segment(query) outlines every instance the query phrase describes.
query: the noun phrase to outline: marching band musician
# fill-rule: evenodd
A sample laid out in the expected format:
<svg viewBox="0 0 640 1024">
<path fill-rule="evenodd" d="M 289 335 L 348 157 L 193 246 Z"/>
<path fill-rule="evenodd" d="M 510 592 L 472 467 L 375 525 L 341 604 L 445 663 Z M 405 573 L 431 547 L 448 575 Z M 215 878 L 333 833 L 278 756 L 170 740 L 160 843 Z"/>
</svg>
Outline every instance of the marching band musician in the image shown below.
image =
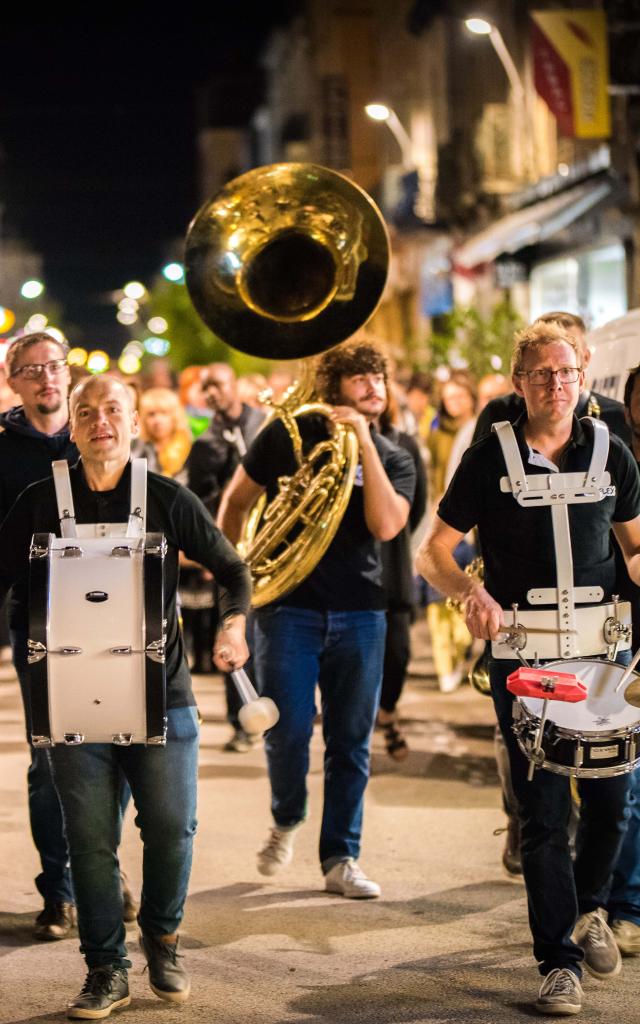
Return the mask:
<svg viewBox="0 0 640 1024">
<path fill-rule="evenodd" d="M 520 663 L 490 657 L 489 667 L 493 701 L 508 753 L 522 825 L 522 857 L 534 954 L 544 978 L 535 1007 L 540 1013 L 561 1015 L 580 1012 L 582 1000 L 581 978 L 582 962 L 595 977 L 607 979 L 620 971 L 620 955 L 603 913 L 611 871 L 618 855 L 626 827 L 628 776 L 578 780 L 581 808 L 576 861 L 572 865 L 567 834 L 570 800 L 569 778 L 540 769 L 527 781 L 528 764 L 512 730 L 512 696 L 506 689 L 506 678 Z M 490 434 L 467 450 L 440 506 L 431 529 L 417 553 L 416 568 L 439 590 L 463 603 L 467 625 L 474 637 L 496 641 L 503 623 L 502 608 L 527 605 L 527 587 L 549 587 L 555 582 L 556 568 L 550 508 L 523 507 L 499 485 L 506 472 L 499 437 Z M 580 421 L 573 415 L 584 383 L 584 369 L 576 339 L 556 324 L 536 324 L 517 335 L 512 361 L 512 382 L 526 409 L 514 426 L 515 440 L 528 475 L 586 471 L 591 463 L 595 429 L 591 421 Z M 568 506 L 575 585 L 601 586 L 607 597 L 617 589 L 610 531 L 615 533 L 634 583 L 640 581 L 640 477 L 630 452 L 616 436 L 611 435 L 606 464 L 613 485 L 599 501 Z M 460 572 L 451 554 L 462 536 L 477 525 L 485 561 L 485 585 Z"/>
<path fill-rule="evenodd" d="M 56 745 L 48 750 L 64 813 L 78 913 L 81 948 L 89 968 L 84 987 L 67 1008 L 68 1018 L 100 1019 L 129 1004 L 125 931 L 122 920 L 117 851 L 120 827 L 116 787 L 121 769 L 131 786 L 144 846 L 143 885 L 139 916 L 140 944 L 148 963 L 150 988 L 164 1001 L 185 1002 L 191 986 L 179 952 L 178 935 L 188 885 L 195 828 L 198 734 L 197 716 L 176 613 L 176 594 L 179 550 L 211 571 L 220 589 L 220 624 L 214 646 L 214 661 L 221 672 L 242 666 L 248 655 L 243 629 L 250 598 L 250 576 L 242 560 L 213 524 L 201 501 L 174 481 L 149 472 L 147 479 L 148 530 L 164 533 L 168 546 L 165 568 L 166 659 L 168 724 L 166 746 L 98 744 Z M 82 458 L 71 471 L 71 485 L 78 523 L 127 522 L 130 509 L 130 444 L 137 431 L 137 414 L 132 408 L 130 390 L 118 380 L 107 375 L 84 380 L 73 390 L 70 401 L 71 433 Z M 0 596 L 13 584 L 19 611 L 26 624 L 28 605 L 26 586 L 30 540 L 36 532 L 58 533 L 58 512 L 52 479 L 33 484 L 19 498 L 0 529 Z"/>
<path fill-rule="evenodd" d="M 281 718 L 265 739 L 272 795 L 273 827 L 257 858 L 258 871 L 270 876 L 291 862 L 295 832 L 306 818 L 309 751 L 315 713 L 315 686 L 321 687 L 324 746 L 324 802 L 319 851 L 326 891 L 350 898 L 374 898 L 380 895 L 380 885 L 368 878 L 358 864 L 365 789 L 369 772 L 369 744 L 377 709 L 382 675 L 385 632 L 385 598 L 378 541 L 395 537 L 407 522 L 416 476 L 410 455 L 372 430 L 372 424 L 386 406 L 388 371 L 386 357 L 370 342 L 351 341 L 326 352 L 317 365 L 316 390 L 321 400 L 333 406 L 332 420 L 353 427 L 359 443 L 360 462 L 347 510 L 328 549 L 310 574 L 285 595 L 255 611 L 253 657 L 259 691 L 277 702 Z M 248 511 L 265 490 L 270 501 L 276 494 L 280 477 L 296 472 L 292 443 L 281 421 L 276 419 L 259 433 L 223 495 L 218 523 L 231 540 L 239 541 Z M 298 419 L 305 453 L 309 444 L 327 438 L 324 419 L 304 416 Z"/>
</svg>

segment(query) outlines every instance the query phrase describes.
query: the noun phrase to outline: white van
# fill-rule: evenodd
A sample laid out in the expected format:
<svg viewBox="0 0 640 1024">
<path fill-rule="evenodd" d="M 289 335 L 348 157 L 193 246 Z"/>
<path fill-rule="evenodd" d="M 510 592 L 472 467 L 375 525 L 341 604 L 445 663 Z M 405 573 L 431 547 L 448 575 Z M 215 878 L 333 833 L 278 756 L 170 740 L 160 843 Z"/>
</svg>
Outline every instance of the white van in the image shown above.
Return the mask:
<svg viewBox="0 0 640 1024">
<path fill-rule="evenodd" d="M 636 309 L 588 333 L 586 339 L 592 355 L 587 374 L 589 386 L 595 391 L 608 397 L 623 401 L 624 389 L 629 371 L 640 364 L 640 309 Z"/>
</svg>

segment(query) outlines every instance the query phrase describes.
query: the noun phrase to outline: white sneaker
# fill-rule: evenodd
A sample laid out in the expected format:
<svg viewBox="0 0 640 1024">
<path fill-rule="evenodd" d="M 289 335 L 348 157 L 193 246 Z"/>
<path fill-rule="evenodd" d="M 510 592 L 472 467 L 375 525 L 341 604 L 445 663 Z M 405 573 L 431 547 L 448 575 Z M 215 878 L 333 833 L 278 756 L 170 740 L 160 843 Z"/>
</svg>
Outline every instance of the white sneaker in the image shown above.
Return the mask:
<svg viewBox="0 0 640 1024">
<path fill-rule="evenodd" d="M 261 874 L 269 876 L 276 874 L 280 869 L 288 865 L 292 861 L 294 836 L 299 824 L 286 829 L 273 826 L 266 842 L 257 855 L 257 869 Z"/>
<path fill-rule="evenodd" d="M 580 981 L 574 972 L 566 968 L 556 968 L 549 972 L 544 979 L 535 1006 L 537 1011 L 546 1015 L 571 1015 L 576 1014 L 581 1011 L 583 994 Z"/>
<path fill-rule="evenodd" d="M 462 669 L 457 669 L 452 672 L 445 674 L 439 678 L 439 688 L 441 693 L 451 693 L 456 691 L 462 682 L 464 673 Z"/>
<path fill-rule="evenodd" d="M 349 858 L 334 865 L 325 877 L 325 888 L 327 892 L 339 894 L 347 898 L 356 899 L 365 899 L 376 898 L 381 895 L 381 889 L 379 885 L 367 878 L 355 859 Z"/>
</svg>

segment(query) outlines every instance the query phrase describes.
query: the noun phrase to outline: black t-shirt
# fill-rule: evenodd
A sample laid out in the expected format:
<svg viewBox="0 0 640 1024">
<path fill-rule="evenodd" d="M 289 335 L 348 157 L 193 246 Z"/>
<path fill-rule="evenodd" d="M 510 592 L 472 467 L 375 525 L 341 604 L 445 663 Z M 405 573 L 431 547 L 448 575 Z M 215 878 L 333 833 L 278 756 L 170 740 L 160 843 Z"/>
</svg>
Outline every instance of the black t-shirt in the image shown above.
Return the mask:
<svg viewBox="0 0 640 1024">
<path fill-rule="evenodd" d="M 485 587 L 505 609 L 515 602 L 528 608 L 526 594 L 529 588 L 556 587 L 556 565 L 550 508 L 521 508 L 511 493 L 500 492 L 500 479 L 508 474 L 497 436 L 493 433 L 474 444 L 466 451 L 438 509 L 439 518 L 464 534 L 477 524 L 485 565 Z M 596 503 L 568 505 L 575 586 L 602 586 L 607 601 L 618 588 L 610 530 L 612 522 L 627 522 L 640 514 L 640 479 L 635 461 L 626 446 L 614 435 L 610 435 L 610 447 L 606 466 L 616 493 Z M 574 418 L 572 438 L 561 459 L 559 472 L 587 471 L 592 452 L 592 431 L 589 422 Z M 528 463 L 528 446 L 523 434 L 524 416 L 513 426 L 527 475 L 550 473 L 548 469 Z"/>
<path fill-rule="evenodd" d="M 366 526 L 362 488 L 362 471 L 359 465 L 347 508 L 332 542 L 316 567 L 296 588 L 275 603 L 312 609 L 341 611 L 382 610 L 386 605 L 379 545 Z M 280 420 L 275 420 L 258 435 L 242 463 L 252 480 L 266 488 L 267 498 L 270 502 L 278 492 L 278 477 L 294 475 L 297 467 L 289 434 Z M 406 452 L 374 431 L 373 440 L 383 466 L 395 491 L 412 503 L 415 483 L 415 472 L 411 458 Z M 317 443 L 327 438 L 326 420 L 322 416 L 310 415 L 297 418 L 305 455 Z"/>
<path fill-rule="evenodd" d="M 178 576 L 178 551 L 182 550 L 187 557 L 203 565 L 212 572 L 220 589 L 221 616 L 248 611 L 251 590 L 249 572 L 233 547 L 215 526 L 203 505 L 192 493 L 172 480 L 153 473 L 147 473 L 147 531 L 164 533 L 169 548 L 165 558 L 164 599 L 167 628 L 166 664 L 167 678 L 167 706 L 171 708 L 195 704 L 175 607 Z M 21 631 L 28 630 L 28 591 L 29 551 L 32 534 L 39 532 L 60 534 L 53 478 L 48 478 L 31 485 L 19 497 L 0 528 L 0 602 L 11 586 L 10 621 L 12 628 Z M 93 491 L 86 485 L 80 462 L 70 470 L 71 483 L 77 523 L 127 522 L 130 510 L 130 462 L 126 467 L 116 488 L 109 491 Z"/>
</svg>

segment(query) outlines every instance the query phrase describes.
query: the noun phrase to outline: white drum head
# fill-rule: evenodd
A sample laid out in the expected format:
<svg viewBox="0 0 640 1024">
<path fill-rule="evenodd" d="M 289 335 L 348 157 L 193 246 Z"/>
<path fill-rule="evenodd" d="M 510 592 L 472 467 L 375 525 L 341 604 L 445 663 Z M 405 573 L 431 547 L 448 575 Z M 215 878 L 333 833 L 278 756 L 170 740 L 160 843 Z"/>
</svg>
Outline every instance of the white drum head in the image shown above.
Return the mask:
<svg viewBox="0 0 640 1024">
<path fill-rule="evenodd" d="M 588 694 L 586 700 L 576 703 L 550 700 L 547 707 L 547 719 L 553 722 L 560 728 L 575 732 L 594 732 L 624 730 L 640 723 L 640 710 L 625 701 L 624 690 L 640 677 L 635 671 L 619 693 L 614 693 L 626 667 L 610 661 L 576 659 L 551 662 L 544 664 L 545 669 L 554 669 L 560 672 L 574 673 L 579 680 L 587 686 Z M 542 713 L 543 700 L 537 698 L 519 697 L 521 702 L 533 716 L 539 719 Z"/>
</svg>

